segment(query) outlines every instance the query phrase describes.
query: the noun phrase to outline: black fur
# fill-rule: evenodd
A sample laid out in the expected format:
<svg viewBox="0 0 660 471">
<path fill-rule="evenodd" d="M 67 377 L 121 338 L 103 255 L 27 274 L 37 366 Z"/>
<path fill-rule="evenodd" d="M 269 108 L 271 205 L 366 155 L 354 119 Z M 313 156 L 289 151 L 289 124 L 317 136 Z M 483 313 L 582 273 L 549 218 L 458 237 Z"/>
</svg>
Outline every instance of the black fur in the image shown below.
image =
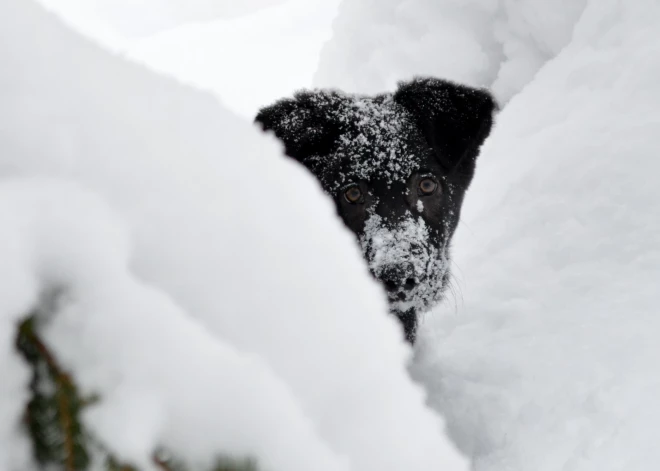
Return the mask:
<svg viewBox="0 0 660 471">
<path fill-rule="evenodd" d="M 311 170 L 334 200 L 339 214 L 347 226 L 356 234 L 374 276 L 381 281 L 387 290 L 392 312 L 400 318 L 407 340 L 414 342 L 419 312 L 426 310 L 441 299 L 449 278 L 449 245 L 459 219 L 463 197 L 472 179 L 480 147 L 491 131 L 496 105 L 489 92 L 433 78 L 417 78 L 400 84 L 394 93 L 371 96 L 351 95 L 332 90 L 301 91 L 261 110 L 255 119 L 266 130 L 271 131 L 285 144 L 285 152 Z M 351 202 L 349 197 L 360 197 Z"/>
</svg>

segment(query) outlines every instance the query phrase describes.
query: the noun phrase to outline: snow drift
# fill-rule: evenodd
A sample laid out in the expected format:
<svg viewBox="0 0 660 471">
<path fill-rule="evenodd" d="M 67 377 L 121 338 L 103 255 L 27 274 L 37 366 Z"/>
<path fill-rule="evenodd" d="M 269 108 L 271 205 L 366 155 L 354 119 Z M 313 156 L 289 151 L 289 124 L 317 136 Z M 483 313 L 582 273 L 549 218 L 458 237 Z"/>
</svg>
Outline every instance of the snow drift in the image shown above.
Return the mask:
<svg viewBox="0 0 660 471">
<path fill-rule="evenodd" d="M 76 34 L 31 1 L 11 0 L 0 3 L 0 61 L 2 65 L 0 125 L 0 219 L 1 229 L 0 366 L 0 469 L 25 469 L 29 451 L 17 428 L 25 398 L 27 373 L 12 344 L 16 322 L 53 290 L 63 292 L 45 322 L 44 338 L 86 392 L 99 392 L 103 400 L 86 415 L 87 425 L 121 458 L 144 466 L 155 446 L 164 445 L 189 462 L 207 463 L 217 452 L 255 456 L 263 470 L 466 469 L 462 459 L 443 435 L 443 421 L 425 406 L 423 390 L 409 380 L 404 366 L 410 355 L 395 320 L 388 317 L 384 295 L 368 275 L 355 241 L 335 217 L 332 206 L 306 171 L 283 158 L 278 144 L 218 105 L 213 98 L 108 53 Z"/>
<path fill-rule="evenodd" d="M 318 83 L 363 91 L 381 90 L 414 73 L 431 74 L 494 88 L 504 106 L 492 135 L 483 148 L 455 239 L 454 270 L 460 290 L 454 302 L 426 316 L 413 370 L 430 392 L 430 403 L 447 416 L 452 437 L 464 452 L 472 456 L 475 470 L 655 470 L 660 457 L 654 434 L 660 418 L 660 375 L 656 363 L 660 355 L 657 283 L 660 279 L 660 192 L 657 185 L 660 120 L 660 5 L 653 1 L 510 2 L 506 1 L 438 2 L 419 0 L 377 2 L 345 1 L 335 25 L 335 37 L 326 47 L 317 77 Z"/>
<path fill-rule="evenodd" d="M 474 86 L 486 86 L 492 89 L 500 102 L 505 102 L 531 80 L 542 65 L 560 52 L 570 41 L 575 23 L 585 9 L 586 0 L 565 0 L 550 2 L 542 0 L 528 0 L 517 2 L 502 0 L 384 0 L 361 0 L 352 2 L 344 1 L 340 7 L 340 13 L 334 24 L 334 37 L 324 48 L 316 79 L 317 85 L 338 87 L 363 93 L 379 92 L 386 89 L 392 89 L 398 80 L 408 79 L 412 75 L 428 75 L 441 77 Z"/>
</svg>

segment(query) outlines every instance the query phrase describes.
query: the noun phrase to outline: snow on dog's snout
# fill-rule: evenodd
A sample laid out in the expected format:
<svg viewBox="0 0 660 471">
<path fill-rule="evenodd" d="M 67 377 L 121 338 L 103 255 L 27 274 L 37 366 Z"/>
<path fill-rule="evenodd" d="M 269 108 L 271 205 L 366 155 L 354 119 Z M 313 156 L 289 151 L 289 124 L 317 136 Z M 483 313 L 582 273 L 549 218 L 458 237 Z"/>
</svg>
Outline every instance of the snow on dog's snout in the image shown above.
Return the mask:
<svg viewBox="0 0 660 471">
<path fill-rule="evenodd" d="M 448 276 L 449 266 L 446 248 L 434 245 L 433 235 L 422 218 L 408 213 L 402 221 L 393 224 L 380 216 L 374 214 L 367 219 L 364 233 L 360 238 L 360 243 L 370 269 L 375 277 L 382 280 L 388 276 L 388 271 L 396 270 L 400 273 L 401 283 L 397 290 L 393 290 L 389 293 L 391 306 L 395 310 L 403 312 L 412 308 L 422 312 L 440 299 Z M 414 281 L 414 286 L 404 286 L 411 277 Z"/>
</svg>

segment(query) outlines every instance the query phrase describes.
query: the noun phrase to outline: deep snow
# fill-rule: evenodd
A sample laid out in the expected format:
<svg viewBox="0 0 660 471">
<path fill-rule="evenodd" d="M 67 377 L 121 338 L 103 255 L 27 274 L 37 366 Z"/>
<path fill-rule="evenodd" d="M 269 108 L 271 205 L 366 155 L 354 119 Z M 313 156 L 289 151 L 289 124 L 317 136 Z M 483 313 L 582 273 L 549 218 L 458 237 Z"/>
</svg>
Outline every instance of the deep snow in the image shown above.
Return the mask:
<svg viewBox="0 0 660 471">
<path fill-rule="evenodd" d="M 316 83 L 344 87 L 351 91 L 379 91 L 414 73 L 427 73 L 492 87 L 504 105 L 493 133 L 482 149 L 474 182 L 468 193 L 453 252 L 456 299 L 424 317 L 412 372 L 429 390 L 431 405 L 444 414 L 457 445 L 474 460 L 475 470 L 655 470 L 660 459 L 655 432 L 660 419 L 660 343 L 659 294 L 660 268 L 660 191 L 657 186 L 660 121 L 660 3 L 650 0 L 629 1 L 597 0 L 571 2 L 507 1 L 356 0 L 343 2 L 332 41 L 325 47 Z"/>
<path fill-rule="evenodd" d="M 178 451 L 192 458 L 204 458 L 218 445 L 216 416 L 194 415 L 202 409 L 182 407 L 161 421 L 152 419 L 190 393 L 209 406 L 218 405 L 218 417 L 246 430 L 230 448 L 236 452 L 251 451 L 294 470 L 313 459 L 316 466 L 386 469 L 420 459 L 419 468 L 464 469 L 438 463 L 455 457 L 419 403 L 420 396 L 402 376 L 405 348 L 396 343 L 397 325 L 380 320 L 386 304 L 366 277 L 352 238 L 336 227 L 331 208 L 304 172 L 277 159 L 273 147 L 204 96 L 111 57 L 66 31 L 31 5 L 16 1 L 0 3 L 3 108 L 0 112 L 2 256 L 0 275 L 5 286 L 0 307 L 0 404 L 0 469 L 24 469 L 25 443 L 14 431 L 27 374 L 13 351 L 10 323 L 36 300 L 45 266 L 79 283 L 76 273 L 95 274 L 79 298 L 66 303 L 48 331 L 49 339 L 91 387 L 112 387 L 103 372 L 126 375 L 130 380 L 89 420 L 123 455 L 141 458 L 153 444 L 171 440 L 186 444 Z M 412 371 L 429 392 L 429 404 L 445 416 L 454 442 L 472 459 L 475 470 L 655 470 L 660 457 L 654 434 L 660 416 L 658 285 L 660 266 L 657 137 L 660 125 L 660 5 L 651 0 L 507 1 L 345 0 L 321 59 L 316 83 L 362 92 L 380 92 L 418 72 L 492 87 L 504 106 L 493 134 L 484 146 L 473 185 L 468 193 L 453 252 L 456 299 L 424 317 Z M 220 387 L 204 368 L 211 355 L 236 382 L 236 396 L 258 384 L 273 404 L 258 415 L 299 425 L 289 432 L 250 421 L 249 409 L 226 410 L 214 399 L 183 388 L 153 364 L 171 348 L 173 331 L 180 340 L 178 372 L 211 394 Z M 119 329 L 128 325 L 138 334 L 152 323 L 154 309 L 167 313 L 167 326 L 151 340 L 158 357 L 129 349 L 121 363 L 107 360 Z M 308 445 L 282 457 L 268 455 L 275 440 L 306 440 Z M 108 342 L 89 345 L 64 333 L 74 326 L 107 336 Z M 128 443 L 115 432 L 131 414 L 144 429 Z M 283 318 L 301 324 L 304 338 L 284 328 Z M 93 361 L 76 364 L 76 349 L 83 347 Z M 324 289 L 328 284 L 348 294 L 337 300 Z M 262 187 L 269 198 L 245 197 Z M 246 397 L 245 405 L 259 406 L 260 398 Z M 265 273 L 248 285 L 257 267 Z M 136 377 L 148 365 L 150 377 Z M 235 249 L 256 246 L 255 254 Z M 219 173 L 230 163 L 232 174 Z M 55 181 L 33 179 L 45 174 Z M 185 436 L 173 434 L 183 425 Z"/>
<path fill-rule="evenodd" d="M 0 334 L 0 469 L 26 470 L 26 441 L 18 431 L 27 380 L 26 367 L 14 351 L 12 339 L 16 321 L 53 289 L 63 290 L 57 308 L 47 320 L 46 341 L 87 392 L 100 392 L 103 400 L 85 416 L 90 428 L 121 458 L 145 465 L 157 444 L 192 462 L 208 462 L 216 452 L 253 455 L 265 470 L 466 469 L 466 463 L 443 433 L 443 421 L 425 405 L 423 389 L 410 380 L 405 366 L 411 355 L 395 319 L 388 316 L 384 292 L 370 277 L 354 240 L 338 221 L 331 204 L 305 170 L 282 156 L 278 143 L 220 106 L 211 95 L 199 92 L 100 49 L 31 1 L 0 1 L 0 62 L 2 66 L 0 124 Z"/>
<path fill-rule="evenodd" d="M 334 22 L 334 36 L 324 47 L 316 79 L 316 85 L 337 87 L 350 91 L 371 93 L 393 88 L 398 80 L 409 79 L 411 75 L 431 75 L 461 82 L 469 85 L 490 87 L 501 102 L 505 102 L 531 80 L 542 65 L 560 52 L 571 40 L 574 25 L 583 12 L 588 0 L 525 0 L 521 1 L 501 0 L 363 0 L 345 1 L 340 6 L 340 13 Z"/>
</svg>

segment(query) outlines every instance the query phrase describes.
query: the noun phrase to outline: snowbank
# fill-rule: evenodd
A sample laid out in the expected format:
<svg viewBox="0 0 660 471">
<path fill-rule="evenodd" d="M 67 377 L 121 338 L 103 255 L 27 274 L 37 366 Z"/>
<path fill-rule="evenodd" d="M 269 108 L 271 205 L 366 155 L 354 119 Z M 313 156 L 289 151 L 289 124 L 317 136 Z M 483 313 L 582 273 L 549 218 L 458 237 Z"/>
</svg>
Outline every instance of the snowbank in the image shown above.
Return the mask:
<svg viewBox="0 0 660 471">
<path fill-rule="evenodd" d="M 0 185 L 0 218 L 3 222 L 2 271 L 3 289 L 13 294 L 9 306 L 3 298 L 3 331 L 14 333 L 17 317 L 26 313 L 44 291 L 63 290 L 54 313 L 47 312 L 45 339 L 54 347 L 59 360 L 74 372 L 77 383 L 86 391 L 96 391 L 102 395 L 102 406 L 91 409 L 89 420 L 96 435 L 123 459 L 149 470 L 151 456 L 156 446 L 165 446 L 190 463 L 210 461 L 219 451 L 225 449 L 241 455 L 254 454 L 262 458 L 268 469 L 349 469 L 348 464 L 320 440 L 289 389 L 261 359 L 244 355 L 215 338 L 164 293 L 140 280 L 129 271 L 129 246 L 126 228 L 96 195 L 69 183 L 24 177 L 16 180 L 6 179 Z M 18 469 L 15 463 L 5 463 L 2 469 Z M 12 404 L 19 412 L 24 408 L 21 400 Z M 282 450 L 301 447 L 295 455 Z M 280 426 L 287 423 L 286 434 L 281 433 Z"/>
<path fill-rule="evenodd" d="M 372 93 L 394 88 L 397 81 L 407 79 L 414 75 L 426 75 L 437 76 L 475 86 L 486 86 L 491 88 L 500 102 L 504 103 L 530 81 L 542 65 L 557 54 L 569 43 L 574 26 L 584 9 L 587 0 L 565 0 L 550 2 L 543 0 L 527 0 L 520 2 L 497 0 L 360 0 L 341 3 L 339 17 L 334 21 L 334 37 L 324 48 L 315 81 L 318 86 L 332 86 L 363 93 Z"/>
<path fill-rule="evenodd" d="M 451 434 L 462 450 L 473 457 L 475 470 L 655 470 L 660 457 L 654 433 L 660 418 L 660 375 L 656 364 L 660 355 L 657 283 L 660 278 L 660 194 L 657 183 L 660 122 L 660 5 L 653 1 L 512 2 L 390 1 L 383 4 L 364 1 L 344 2 L 332 42 L 326 48 L 317 82 L 361 90 L 381 89 L 414 73 L 428 73 L 493 87 L 505 105 L 495 130 L 483 149 L 455 240 L 456 301 L 425 317 L 414 368 L 415 375 L 428 386 L 431 404 L 448 417 Z"/>
<path fill-rule="evenodd" d="M 424 392 L 409 379 L 404 366 L 410 355 L 395 320 L 388 316 L 383 292 L 369 276 L 352 236 L 343 228 L 315 181 L 299 166 L 281 157 L 278 144 L 218 105 L 211 96 L 183 86 L 99 49 L 32 2 L 13 0 L 0 3 L 0 62 L 2 66 L 0 125 L 0 221 L 3 294 L 0 300 L 0 362 L 3 374 L 0 405 L 0 469 L 25 469 L 26 449 L 16 429 L 25 398 L 26 370 L 11 345 L 15 323 L 51 289 L 63 289 L 57 309 L 49 317 L 44 335 L 57 356 L 73 372 L 86 392 L 100 392 L 103 400 L 87 414 L 87 424 L 122 458 L 143 464 L 156 445 L 169 445 L 174 452 L 195 462 L 207 462 L 212 452 L 255 455 L 264 470 L 281 469 L 466 469 L 462 459 L 444 437 L 442 421 L 424 405 Z"/>
</svg>

